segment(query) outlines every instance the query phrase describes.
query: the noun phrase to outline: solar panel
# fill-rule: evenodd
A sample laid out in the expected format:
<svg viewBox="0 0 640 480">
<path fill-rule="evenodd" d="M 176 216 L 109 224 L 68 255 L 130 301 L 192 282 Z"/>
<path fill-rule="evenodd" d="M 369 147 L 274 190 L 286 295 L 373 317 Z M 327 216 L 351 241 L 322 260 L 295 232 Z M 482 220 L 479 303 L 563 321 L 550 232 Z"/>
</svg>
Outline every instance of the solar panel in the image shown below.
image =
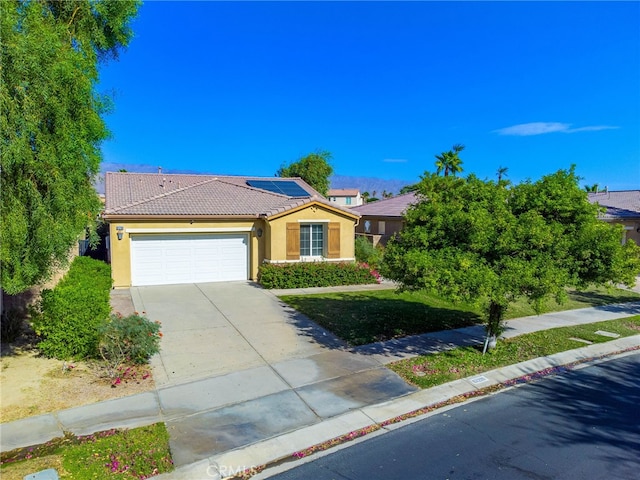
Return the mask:
<svg viewBox="0 0 640 480">
<path fill-rule="evenodd" d="M 252 187 L 268 191 L 274 193 L 283 194 L 292 197 L 308 197 L 311 195 L 294 181 L 288 180 L 279 181 L 275 180 L 248 180 L 247 184 Z"/>
</svg>

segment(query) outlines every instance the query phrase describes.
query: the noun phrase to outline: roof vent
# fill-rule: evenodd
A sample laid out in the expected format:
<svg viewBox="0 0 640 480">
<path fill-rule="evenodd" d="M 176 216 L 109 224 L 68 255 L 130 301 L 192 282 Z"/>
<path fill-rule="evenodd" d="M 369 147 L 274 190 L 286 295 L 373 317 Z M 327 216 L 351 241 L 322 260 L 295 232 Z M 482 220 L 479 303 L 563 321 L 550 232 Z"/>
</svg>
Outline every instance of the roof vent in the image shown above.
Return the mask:
<svg viewBox="0 0 640 480">
<path fill-rule="evenodd" d="M 162 174 L 162 167 L 160 166 L 158 166 L 158 174 Z"/>
</svg>

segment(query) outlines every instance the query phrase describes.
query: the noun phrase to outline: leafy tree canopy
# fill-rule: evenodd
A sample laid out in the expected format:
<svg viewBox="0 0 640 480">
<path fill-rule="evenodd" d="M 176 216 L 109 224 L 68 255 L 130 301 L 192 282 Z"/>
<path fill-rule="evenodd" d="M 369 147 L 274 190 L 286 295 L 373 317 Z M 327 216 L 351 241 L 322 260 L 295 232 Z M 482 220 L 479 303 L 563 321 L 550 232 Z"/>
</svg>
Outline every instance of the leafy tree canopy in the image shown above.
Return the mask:
<svg viewBox="0 0 640 480">
<path fill-rule="evenodd" d="M 621 245 L 622 227 L 609 224 L 597 219 L 600 207 L 589 202 L 572 167 L 534 181 L 512 186 L 506 179 L 500 182 L 484 181 L 472 175 L 466 178 L 423 176 L 418 191 L 421 201 L 406 212 L 406 227 L 386 245 L 383 275 L 400 282 L 404 288 L 434 290 L 454 300 L 478 301 L 484 306 L 490 335 L 500 334 L 504 312 L 516 297 L 527 297 L 539 313 L 544 309 L 545 300 L 552 297 L 562 301 L 567 286 L 585 287 L 592 284 L 623 283 L 632 286 L 640 269 L 640 248 L 630 241 Z"/>
<path fill-rule="evenodd" d="M 127 45 L 132 35 L 129 25 L 139 6 L 139 1 L 101 0 L 42 0 L 20 1 L 0 1 L 1 60 L 0 109 L 2 195 L 0 201 L 0 260 L 2 289 L 11 294 L 18 293 L 47 278 L 55 267 L 65 262 L 70 248 L 87 224 L 93 222 L 101 207 L 92 182 L 99 169 L 101 159 L 100 144 L 109 135 L 101 116 L 109 107 L 109 99 L 96 93 L 99 62 L 116 56 L 120 48 Z"/>
<path fill-rule="evenodd" d="M 401 188 L 399 193 L 400 195 L 408 193 L 417 191 L 419 185 L 417 184 L 409 184 L 411 185 L 407 185 Z"/>
<path fill-rule="evenodd" d="M 282 177 L 300 177 L 312 187 L 325 197 L 328 192 L 330 183 L 329 178 L 333 173 L 333 169 L 330 163 L 332 155 L 329 151 L 318 150 L 309 154 L 292 163 L 287 166 L 282 165 L 275 175 Z"/>
</svg>

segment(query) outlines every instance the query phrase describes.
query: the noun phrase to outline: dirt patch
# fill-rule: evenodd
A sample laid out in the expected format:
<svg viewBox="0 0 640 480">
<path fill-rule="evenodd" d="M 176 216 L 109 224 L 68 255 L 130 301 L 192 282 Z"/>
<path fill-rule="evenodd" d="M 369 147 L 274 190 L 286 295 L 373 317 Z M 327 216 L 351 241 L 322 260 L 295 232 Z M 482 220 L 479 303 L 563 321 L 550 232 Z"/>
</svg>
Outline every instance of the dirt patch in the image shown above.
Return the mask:
<svg viewBox="0 0 640 480">
<path fill-rule="evenodd" d="M 0 422 L 4 423 L 23 418 L 66 409 L 135 394 L 156 389 L 149 365 L 130 369 L 122 369 L 119 380 L 108 378 L 104 369 L 92 362 L 66 362 L 42 357 L 36 347 L 38 339 L 25 320 L 22 329 L 22 333 L 16 341 L 9 344 L 3 342 L 0 346 Z M 133 304 L 128 290 L 117 291 L 111 290 L 111 302 L 113 311 L 128 315 L 133 313 Z M 27 300 L 33 301 L 39 294 L 40 288 L 29 293 L 29 298 L 22 299 L 23 303 Z M 60 272 L 46 287 L 51 288 L 62 275 Z"/>
<path fill-rule="evenodd" d="M 3 356 L 0 360 L 0 382 L 2 386 L 0 393 L 0 421 L 4 423 L 23 418 L 135 394 L 155 389 L 150 367 L 146 366 L 122 370 L 118 380 L 106 378 L 105 371 L 96 364 L 85 362 L 72 362 L 68 363 L 53 359 L 42 358 L 35 350 L 14 350 L 12 354 Z"/>
<path fill-rule="evenodd" d="M 32 459 L 27 462 L 21 462 L 16 464 L 3 466 L 2 471 L 2 480 L 22 480 L 27 476 L 40 471 L 52 468 L 56 470 L 61 477 L 68 475 L 62 464 L 62 457 L 59 455 L 49 455 L 49 456 Z"/>
</svg>

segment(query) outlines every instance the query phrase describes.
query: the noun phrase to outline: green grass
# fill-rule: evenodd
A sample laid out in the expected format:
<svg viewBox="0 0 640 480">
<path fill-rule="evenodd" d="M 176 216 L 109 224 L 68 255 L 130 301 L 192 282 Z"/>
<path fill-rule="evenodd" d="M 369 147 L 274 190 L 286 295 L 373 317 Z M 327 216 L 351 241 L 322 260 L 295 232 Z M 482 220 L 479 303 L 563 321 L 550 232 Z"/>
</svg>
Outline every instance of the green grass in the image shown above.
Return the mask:
<svg viewBox="0 0 640 480">
<path fill-rule="evenodd" d="M 173 464 L 170 453 L 168 432 L 163 422 L 154 425 L 128 430 L 111 430 L 86 436 L 67 436 L 36 447 L 15 450 L 10 452 L 3 452 L 1 457 L 0 474 L 3 480 L 22 480 L 26 475 L 50 468 L 56 468 L 61 479 L 68 478 L 76 480 L 108 478 L 112 477 L 125 478 L 145 478 L 173 470 Z"/>
<path fill-rule="evenodd" d="M 286 295 L 279 298 L 352 345 L 361 345 L 405 336 L 468 326 L 482 322 L 482 313 L 477 305 L 461 303 L 454 304 L 442 298 L 422 291 L 398 293 L 394 290 L 378 290 L 374 291 L 351 292 L 308 295 Z M 545 311 L 556 311 L 640 300 L 640 294 L 620 289 L 593 288 L 582 292 L 570 291 L 568 300 L 561 305 L 552 300 L 546 307 Z M 522 299 L 511 305 L 507 313 L 507 318 L 517 318 L 536 314 L 527 300 Z"/>
<path fill-rule="evenodd" d="M 410 383 L 422 388 L 427 388 L 488 371 L 496 368 L 585 346 L 584 343 L 571 339 L 571 337 L 583 339 L 594 343 L 602 343 L 612 340 L 610 338 L 594 334 L 598 330 L 616 333 L 623 337 L 640 334 L 640 315 L 627 318 L 569 327 L 563 327 L 526 334 L 509 339 L 499 341 L 497 347 L 483 356 L 481 348 L 463 347 L 444 352 L 404 360 L 387 365 L 394 371 Z"/>
</svg>

